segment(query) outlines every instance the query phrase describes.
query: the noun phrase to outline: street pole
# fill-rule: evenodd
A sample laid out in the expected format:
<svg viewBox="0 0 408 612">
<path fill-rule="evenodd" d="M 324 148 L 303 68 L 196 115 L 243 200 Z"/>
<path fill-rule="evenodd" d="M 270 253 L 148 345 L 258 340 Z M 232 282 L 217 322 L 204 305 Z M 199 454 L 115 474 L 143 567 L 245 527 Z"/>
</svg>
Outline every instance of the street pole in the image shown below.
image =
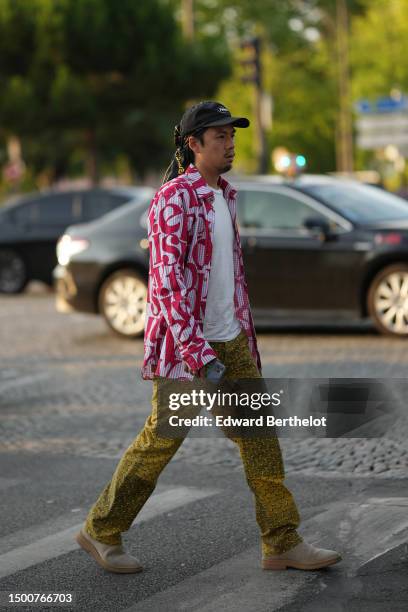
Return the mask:
<svg viewBox="0 0 408 612">
<path fill-rule="evenodd" d="M 255 36 L 243 41 L 240 45 L 242 49 L 249 49 L 252 55 L 240 61 L 243 66 L 248 66 L 252 69 L 250 73 L 243 76 L 242 81 L 254 84 L 254 106 L 255 128 L 255 146 L 257 161 L 258 173 L 265 174 L 267 170 L 268 162 L 267 155 L 266 128 L 264 120 L 264 99 L 262 87 L 263 83 L 262 74 L 261 49 L 261 40 L 259 36 Z"/>
<path fill-rule="evenodd" d="M 194 0 L 182 0 L 182 23 L 183 33 L 186 39 L 192 41 L 194 38 Z"/>
<path fill-rule="evenodd" d="M 337 170 L 341 172 L 353 172 L 353 166 L 352 117 L 351 111 L 350 88 L 349 44 L 349 30 L 347 0 L 336 0 L 336 28 L 337 58 L 339 102 L 339 110 L 336 131 L 336 162 Z"/>
<path fill-rule="evenodd" d="M 267 168 L 267 152 L 266 137 L 263 116 L 264 115 L 262 105 L 263 107 L 263 80 L 261 54 L 261 39 L 256 36 L 253 40 L 255 55 L 255 109 L 256 131 L 256 137 L 258 160 L 258 170 L 259 174 L 266 174 Z"/>
<path fill-rule="evenodd" d="M 267 170 L 267 147 L 265 129 L 263 123 L 263 112 L 262 108 L 263 102 L 263 98 L 261 86 L 257 84 L 255 90 L 255 107 L 256 127 L 258 151 L 258 172 L 261 174 L 266 174 Z"/>
</svg>

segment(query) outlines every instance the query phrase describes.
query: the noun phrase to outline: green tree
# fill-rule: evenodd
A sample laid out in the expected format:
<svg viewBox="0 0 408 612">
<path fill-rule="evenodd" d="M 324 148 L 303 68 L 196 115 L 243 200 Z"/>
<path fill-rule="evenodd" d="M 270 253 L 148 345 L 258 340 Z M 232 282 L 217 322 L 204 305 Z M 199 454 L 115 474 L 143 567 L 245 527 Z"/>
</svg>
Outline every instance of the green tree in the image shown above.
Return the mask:
<svg viewBox="0 0 408 612">
<path fill-rule="evenodd" d="M 220 35 L 225 35 L 235 50 L 234 59 L 236 64 L 240 60 L 239 42 L 248 35 L 259 34 L 264 42 L 264 85 L 266 92 L 272 95 L 274 102 L 273 125 L 268 134 L 270 148 L 280 145 L 302 153 L 308 158 L 308 171 L 321 172 L 336 169 L 335 139 L 339 105 L 336 29 L 336 0 L 330 0 L 256 0 L 220 0 L 216 3 L 212 0 L 196 0 L 196 11 L 197 23 L 204 29 L 209 20 L 215 23 Z M 241 72 L 236 65 L 232 78 L 221 85 L 220 90 L 225 100 L 239 100 L 241 105 L 251 112 L 253 93 L 251 87 L 240 82 Z M 238 137 L 245 143 L 243 155 L 239 157 L 240 169 L 253 170 L 254 147 L 248 141 L 249 133 Z M 361 0 L 348 0 L 347 4 L 351 16 L 362 15 L 366 4 Z"/>
<path fill-rule="evenodd" d="M 0 0 L 0 131 L 4 141 L 9 133 L 19 136 L 23 142 L 25 160 L 39 172 L 51 166 L 54 173 L 66 173 L 81 153 L 91 177 L 97 181 L 101 164 L 112 164 L 123 152 L 127 155 L 133 168 L 139 175 L 165 164 L 172 148 L 172 127 L 188 98 L 212 95 L 218 83 L 229 71 L 229 59 L 227 49 L 207 36 L 194 46 L 183 39 L 170 5 L 162 0 L 121 0 L 120 4 L 113 0 Z"/>
<path fill-rule="evenodd" d="M 353 68 L 353 100 L 364 98 L 373 101 L 377 98 L 390 95 L 397 98 L 408 93 L 408 67 L 404 60 L 408 51 L 408 3 L 404 0 L 372 0 L 366 3 L 366 16 L 354 19 L 352 29 L 351 59 Z M 361 167 L 372 167 L 380 172 L 384 181 L 388 188 L 395 189 L 408 183 L 408 167 L 402 163 L 399 168 L 374 151 L 358 151 L 358 162 Z"/>
<path fill-rule="evenodd" d="M 352 30 L 352 60 L 354 77 L 353 82 L 353 94 L 355 98 L 365 97 L 370 98 L 387 95 L 394 89 L 404 92 L 408 92 L 408 65 L 404 58 L 408 55 L 408 3 L 404 0 L 372 0 L 366 2 L 367 6 L 366 14 L 362 17 L 354 19 Z"/>
</svg>

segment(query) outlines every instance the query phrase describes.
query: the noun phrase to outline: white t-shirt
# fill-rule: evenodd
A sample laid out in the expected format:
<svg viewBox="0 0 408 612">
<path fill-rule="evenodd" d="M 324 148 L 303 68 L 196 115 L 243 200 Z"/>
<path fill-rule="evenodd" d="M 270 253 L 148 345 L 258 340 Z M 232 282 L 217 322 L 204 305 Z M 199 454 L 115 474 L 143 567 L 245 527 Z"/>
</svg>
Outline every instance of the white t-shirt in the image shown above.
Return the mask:
<svg viewBox="0 0 408 612">
<path fill-rule="evenodd" d="M 215 198 L 213 204 L 215 212 L 215 219 L 213 235 L 212 256 L 207 299 L 203 328 L 204 337 L 209 341 L 227 341 L 235 338 L 241 332 L 241 325 L 235 315 L 234 298 L 234 287 L 235 289 L 233 254 L 234 232 L 231 217 L 227 203 L 223 196 L 223 189 L 213 189 Z"/>
</svg>

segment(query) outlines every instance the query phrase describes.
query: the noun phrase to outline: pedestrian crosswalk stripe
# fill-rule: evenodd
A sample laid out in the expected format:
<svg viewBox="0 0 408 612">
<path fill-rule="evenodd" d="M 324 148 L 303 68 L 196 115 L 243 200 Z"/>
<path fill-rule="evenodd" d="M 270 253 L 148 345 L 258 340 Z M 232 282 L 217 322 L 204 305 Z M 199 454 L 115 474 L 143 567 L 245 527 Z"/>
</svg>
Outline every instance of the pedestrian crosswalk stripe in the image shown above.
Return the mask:
<svg viewBox="0 0 408 612">
<path fill-rule="evenodd" d="M 27 481 L 27 479 L 18 479 L 10 478 L 0 477 L 0 490 L 2 490 L 19 485 Z"/>
<path fill-rule="evenodd" d="M 151 612 L 164 609 L 168 612 L 193 610 L 197 612 L 212 612 L 219 609 L 225 612 L 234 612 L 238 609 L 262 612 L 266 609 L 271 612 L 294 600 L 300 589 L 316 578 L 317 572 L 291 571 L 272 572 L 260 570 L 260 545 L 194 575 L 167 589 L 139 602 L 128 608 L 123 612 Z M 408 498 L 396 497 L 373 497 L 361 502 L 355 501 L 335 502 L 324 506 L 318 514 L 304 522 L 300 531 L 305 540 L 320 547 L 338 550 L 343 555 L 343 561 L 328 571 L 353 576 L 361 567 L 365 567 L 408 540 Z M 322 590 L 327 586 L 321 578 L 318 586 Z"/>
<path fill-rule="evenodd" d="M 281 572 L 261 571 L 260 566 L 260 545 L 224 561 L 146 599 L 143 600 L 122 612 L 156 612 L 161 609 L 170 612 L 193 611 L 198 612 L 212 612 L 219 610 L 226 612 L 237 612 L 237 610 L 249 610 L 253 612 L 271 612 L 290 602 L 303 587 L 314 578 L 313 573 L 301 572 Z"/>
<path fill-rule="evenodd" d="M 79 548 L 74 537 L 82 525 L 83 521 L 57 531 L 53 530 L 50 524 L 49 535 L 43 535 L 40 540 L 30 541 L 29 545 L 24 542 L 0 556 L 0 578 L 8 576 L 37 564 L 50 560 Z M 216 489 L 200 489 L 193 487 L 177 486 L 160 492 L 160 487 L 150 498 L 133 524 L 147 521 L 174 509 L 219 493 Z M 26 535 L 29 539 L 29 530 L 24 530 Z M 2 540 L 0 540 L 0 550 L 5 550 L 2 546 Z M 9 540 L 10 536 L 6 536 L 5 541 Z M 75 514 L 76 522 L 79 514 Z M 14 538 L 19 538 L 17 533 Z"/>
<path fill-rule="evenodd" d="M 403 541 L 408 541 L 408 497 L 371 497 L 361 501 L 347 501 L 330 504 L 326 511 L 314 517 L 308 521 L 308 530 L 320 538 L 324 538 L 325 543 L 331 542 L 336 544 L 343 552 L 343 556 L 347 561 L 347 572 L 352 575 L 355 571 L 400 545 Z"/>
<path fill-rule="evenodd" d="M 41 372 L 36 374 L 24 376 L 20 376 L 19 378 L 15 378 L 10 380 L 6 380 L 0 381 L 0 394 L 11 389 L 21 389 L 21 387 L 31 385 L 41 381 L 48 380 L 52 374 L 45 372 Z"/>
</svg>

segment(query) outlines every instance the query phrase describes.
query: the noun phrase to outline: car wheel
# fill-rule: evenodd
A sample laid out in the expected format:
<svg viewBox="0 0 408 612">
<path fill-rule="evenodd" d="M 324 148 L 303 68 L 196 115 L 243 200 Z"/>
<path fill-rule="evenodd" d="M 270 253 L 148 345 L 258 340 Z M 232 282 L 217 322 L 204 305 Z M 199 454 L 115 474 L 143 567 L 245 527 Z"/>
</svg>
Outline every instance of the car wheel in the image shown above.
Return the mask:
<svg viewBox="0 0 408 612">
<path fill-rule="evenodd" d="M 379 272 L 373 280 L 369 288 L 368 295 L 368 310 L 377 328 L 381 333 L 401 337 L 408 337 L 408 265 L 403 263 L 388 266 Z"/>
<path fill-rule="evenodd" d="M 102 285 L 99 294 L 99 310 L 103 315 L 110 328 L 115 332 L 121 336 L 132 338 L 140 337 L 144 333 L 146 304 L 147 298 L 147 282 L 141 275 L 131 269 L 124 269 L 115 272 L 106 279 Z"/>
<path fill-rule="evenodd" d="M 28 281 L 25 263 L 18 253 L 10 249 L 0 249 L 0 293 L 11 294 L 16 294 L 22 292 L 26 286 Z"/>
</svg>

